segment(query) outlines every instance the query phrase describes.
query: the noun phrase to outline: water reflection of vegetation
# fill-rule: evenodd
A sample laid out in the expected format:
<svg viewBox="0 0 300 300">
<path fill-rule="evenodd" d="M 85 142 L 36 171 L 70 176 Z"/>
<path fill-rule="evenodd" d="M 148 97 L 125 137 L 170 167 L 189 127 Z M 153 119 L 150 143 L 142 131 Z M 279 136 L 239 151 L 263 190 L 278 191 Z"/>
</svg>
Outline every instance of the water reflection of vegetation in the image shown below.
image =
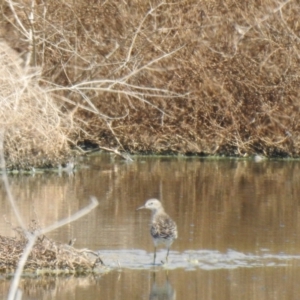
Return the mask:
<svg viewBox="0 0 300 300">
<path fill-rule="evenodd" d="M 30 199 L 30 205 L 21 206 L 29 221 L 38 215 L 40 224 L 45 225 L 64 216 L 67 210 L 70 214 L 84 205 L 87 191 L 94 193 L 102 201 L 99 209 L 91 219 L 97 218 L 97 228 L 104 228 L 114 219 L 114 228 L 119 228 L 130 213 L 131 218 L 137 220 L 144 216 L 137 216 L 131 205 L 138 206 L 142 200 L 152 197 L 162 198 L 163 203 L 167 203 L 168 212 L 179 225 L 179 236 L 186 238 L 184 246 L 178 241 L 174 250 L 188 250 L 196 242 L 200 245 L 209 245 L 211 249 L 222 251 L 237 244 L 230 232 L 234 223 L 237 227 L 233 230 L 240 232 L 246 230 L 250 234 L 244 245 L 250 248 L 259 241 L 262 246 L 267 242 L 254 232 L 261 228 L 266 228 L 266 224 L 272 224 L 278 215 L 285 223 L 281 231 L 290 230 L 291 235 L 300 232 L 300 218 L 288 217 L 300 214 L 299 201 L 296 196 L 300 193 L 300 162 L 268 161 L 257 163 L 252 161 L 224 160 L 215 161 L 195 158 L 184 159 L 167 157 L 161 158 L 136 158 L 136 161 L 128 164 L 121 161 L 112 162 L 110 154 L 88 158 L 90 168 L 82 168 L 72 177 L 65 175 L 60 178 L 55 174 L 36 174 L 35 177 L 27 176 L 10 177 L 10 182 L 17 199 L 24 203 L 25 199 Z M 124 249 L 136 243 L 142 237 L 136 232 L 145 233 L 145 226 L 138 229 L 135 222 L 130 222 L 126 227 L 126 237 L 120 239 L 118 233 L 114 234 L 110 231 L 101 232 L 103 239 Z M 82 234 L 82 239 L 91 244 L 95 242 L 94 226 Z M 2 208 L 9 220 L 14 220 L 6 201 L 1 201 Z M 273 246 L 283 244 L 284 235 L 277 234 L 273 237 L 278 240 Z M 77 244 L 81 241 L 80 236 L 81 232 L 76 232 Z M 1 200 L 6 198 L 5 192 L 1 191 L 2 195 Z M 56 208 L 49 210 L 49 203 Z M 65 243 L 73 236 L 67 236 Z M 104 216 L 102 209 L 107 206 Z M 251 215 L 257 215 L 254 220 Z M 248 222 L 253 222 L 251 227 Z"/>
<path fill-rule="evenodd" d="M 300 193 L 300 162 L 266 161 L 258 163 L 248 160 L 244 161 L 232 160 L 216 161 L 193 158 L 188 159 L 166 158 L 140 158 L 138 162 L 127 165 L 118 165 L 118 169 L 109 184 L 114 187 L 109 198 L 113 199 L 117 208 L 112 212 L 115 216 L 117 223 L 123 211 L 127 211 L 128 202 L 123 200 L 125 194 L 134 197 L 160 197 L 164 203 L 168 203 L 168 211 L 176 222 L 180 222 L 179 231 L 179 236 L 188 233 L 186 244 L 177 245 L 175 249 L 185 250 L 189 247 L 194 247 L 194 242 L 199 243 L 198 247 L 204 246 L 223 251 L 230 247 L 240 247 L 238 242 L 231 233 L 232 230 L 248 233 L 248 239 L 244 241 L 244 247 L 252 249 L 253 245 L 258 244 L 262 247 L 266 246 L 267 240 L 262 236 L 255 233 L 261 229 L 266 229 L 266 225 L 278 222 L 279 217 L 286 226 L 280 230 L 289 231 L 291 235 L 300 231 L 300 218 L 294 218 L 288 217 L 300 213 L 299 201 L 296 195 Z M 272 226 L 275 247 L 279 249 L 286 237 Z M 128 228 L 130 236 L 136 236 L 136 229 L 134 223 L 132 228 Z M 130 237 L 124 245 L 124 247 L 133 243 Z M 138 180 L 133 179 L 138 175 Z"/>
<path fill-rule="evenodd" d="M 176 259 L 175 251 L 181 256 L 187 249 L 212 249 L 223 255 L 230 247 L 242 254 L 253 253 L 260 256 L 264 248 L 268 248 L 269 253 L 299 254 L 300 243 L 297 237 L 300 231 L 300 205 L 298 196 L 300 192 L 300 163 L 293 161 L 265 161 L 258 163 L 248 160 L 220 160 L 216 161 L 196 158 L 149 158 L 137 157 L 135 161 L 128 164 L 117 160 L 113 162 L 110 155 L 96 157 L 87 157 L 88 167 L 77 171 L 74 177 L 40 174 L 35 177 L 21 176 L 10 177 L 10 182 L 25 215 L 30 219 L 30 215 L 38 215 L 41 223 L 46 225 L 67 212 L 71 213 L 85 204 L 86 193 L 94 193 L 100 200 L 99 209 L 90 215 L 90 217 L 67 228 L 61 239 L 68 240 L 74 233 L 80 246 L 96 249 L 106 248 L 123 249 L 145 249 L 140 242 L 149 240 L 148 233 L 144 239 L 145 228 L 144 216 L 138 216 L 135 211 L 140 202 L 150 197 L 159 197 L 168 206 L 168 212 L 178 224 L 180 238 L 174 245 L 174 252 L 170 254 L 170 266 Z M 299 291 L 299 283 L 298 260 L 288 262 L 288 266 L 227 269 L 204 271 L 199 268 L 195 271 L 187 272 L 181 269 L 172 270 L 172 283 L 176 288 L 176 293 L 181 300 L 186 296 L 187 282 L 191 299 L 212 299 L 216 295 L 215 299 L 238 299 L 247 294 L 249 299 L 272 299 L 280 294 L 280 299 L 295 299 Z M 143 289 L 137 285 L 142 282 L 141 271 L 129 272 L 120 279 L 120 290 L 115 289 L 116 281 L 112 274 L 104 275 L 105 284 L 98 289 L 100 294 L 114 296 L 106 299 L 118 299 L 118 292 L 127 290 L 129 286 L 133 290 Z M 0 199 L 3 211 L 10 222 L 13 218 L 3 195 Z M 58 280 L 56 291 L 64 289 L 64 284 Z M 202 263 L 197 255 L 194 264 Z M 155 278 L 156 286 L 160 286 L 158 278 Z M 74 286 L 81 284 L 73 279 Z M 70 293 L 75 291 L 70 286 Z"/>
</svg>

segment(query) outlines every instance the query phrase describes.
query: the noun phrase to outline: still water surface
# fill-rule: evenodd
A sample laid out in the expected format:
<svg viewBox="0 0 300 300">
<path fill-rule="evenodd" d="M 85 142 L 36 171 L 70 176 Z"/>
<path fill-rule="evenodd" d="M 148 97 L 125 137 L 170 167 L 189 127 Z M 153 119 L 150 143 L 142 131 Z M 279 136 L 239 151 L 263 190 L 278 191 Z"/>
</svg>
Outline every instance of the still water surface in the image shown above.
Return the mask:
<svg viewBox="0 0 300 300">
<path fill-rule="evenodd" d="M 89 203 L 89 195 L 95 195 L 99 201 L 98 207 L 87 216 L 69 225 L 52 232 L 49 237 L 64 244 L 76 237 L 75 247 L 98 250 L 109 272 L 100 276 L 77 277 L 54 277 L 22 278 L 23 299 L 225 299 L 299 299 L 300 291 L 300 161 L 266 161 L 214 160 L 195 158 L 139 157 L 129 164 L 110 155 L 84 157 L 74 175 L 53 173 L 29 175 L 14 175 L 9 178 L 13 192 L 26 223 L 35 218 L 42 227 L 70 215 Z M 168 264 L 160 264 L 165 259 L 166 249 L 159 250 L 157 257 L 158 266 L 152 267 L 153 247 L 149 232 L 150 211 L 145 210 L 135 211 L 149 198 L 160 198 L 166 210 L 177 223 L 179 237 L 172 246 Z M 17 225 L 2 186 L 0 186 L 2 215 L 0 219 L 1 235 L 14 236 L 14 231 L 10 228 Z M 0 282 L 0 298 L 6 298 L 10 281 L 3 278 Z"/>
</svg>

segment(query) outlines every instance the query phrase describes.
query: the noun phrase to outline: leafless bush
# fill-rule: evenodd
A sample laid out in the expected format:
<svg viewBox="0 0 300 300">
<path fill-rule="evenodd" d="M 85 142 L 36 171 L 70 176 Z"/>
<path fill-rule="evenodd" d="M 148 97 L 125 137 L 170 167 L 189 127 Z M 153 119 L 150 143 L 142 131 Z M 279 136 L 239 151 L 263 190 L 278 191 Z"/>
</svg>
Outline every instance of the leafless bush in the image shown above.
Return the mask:
<svg viewBox="0 0 300 300">
<path fill-rule="evenodd" d="M 281 2 L 277 0 L 240 2 L 229 0 L 225 1 L 215 0 L 203 1 L 189 0 L 173 2 L 132 0 L 128 1 L 60 1 L 38 2 L 22 0 L 13 5 L 7 0 L 8 6 L 2 10 L 7 24 L 18 26 L 17 15 L 25 28 L 22 32 L 28 42 L 17 47 L 33 54 L 25 57 L 42 68 L 43 86 L 50 87 L 60 101 L 62 112 L 78 107 L 74 116 L 81 130 L 72 133 L 72 138 L 79 143 L 87 139 L 104 147 L 115 147 L 133 152 L 164 152 L 209 154 L 244 155 L 260 153 L 270 156 L 299 156 L 298 96 L 299 90 L 298 70 L 299 56 L 299 6 L 296 1 Z"/>
</svg>

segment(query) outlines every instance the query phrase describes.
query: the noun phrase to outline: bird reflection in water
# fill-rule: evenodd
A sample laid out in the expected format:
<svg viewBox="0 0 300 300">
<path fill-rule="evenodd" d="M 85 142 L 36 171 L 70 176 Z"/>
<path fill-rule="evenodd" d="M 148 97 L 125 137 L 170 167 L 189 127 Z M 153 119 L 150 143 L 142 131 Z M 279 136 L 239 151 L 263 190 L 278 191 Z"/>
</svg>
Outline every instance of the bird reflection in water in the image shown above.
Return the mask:
<svg viewBox="0 0 300 300">
<path fill-rule="evenodd" d="M 176 298 L 176 292 L 172 286 L 169 281 L 168 274 L 168 272 L 166 272 L 166 276 L 164 284 L 160 285 L 159 286 L 156 282 L 156 273 L 158 273 L 154 271 L 153 273 L 152 280 L 152 285 L 151 290 L 149 296 L 149 300 L 175 300 Z"/>
</svg>

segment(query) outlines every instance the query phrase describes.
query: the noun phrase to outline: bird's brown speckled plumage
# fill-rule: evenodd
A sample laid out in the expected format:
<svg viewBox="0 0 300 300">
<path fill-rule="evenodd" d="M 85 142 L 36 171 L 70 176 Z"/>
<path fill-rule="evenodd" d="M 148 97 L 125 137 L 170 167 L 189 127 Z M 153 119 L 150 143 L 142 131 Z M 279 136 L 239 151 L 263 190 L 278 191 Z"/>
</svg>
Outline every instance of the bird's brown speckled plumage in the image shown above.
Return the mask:
<svg viewBox="0 0 300 300">
<path fill-rule="evenodd" d="M 151 235 L 155 241 L 155 239 L 160 240 L 162 241 L 156 243 L 164 243 L 165 240 L 165 244 L 174 242 L 172 241 L 177 238 L 177 227 L 174 221 L 165 213 L 161 214 L 157 214 L 153 217 L 151 226 L 150 231 Z"/>
</svg>

